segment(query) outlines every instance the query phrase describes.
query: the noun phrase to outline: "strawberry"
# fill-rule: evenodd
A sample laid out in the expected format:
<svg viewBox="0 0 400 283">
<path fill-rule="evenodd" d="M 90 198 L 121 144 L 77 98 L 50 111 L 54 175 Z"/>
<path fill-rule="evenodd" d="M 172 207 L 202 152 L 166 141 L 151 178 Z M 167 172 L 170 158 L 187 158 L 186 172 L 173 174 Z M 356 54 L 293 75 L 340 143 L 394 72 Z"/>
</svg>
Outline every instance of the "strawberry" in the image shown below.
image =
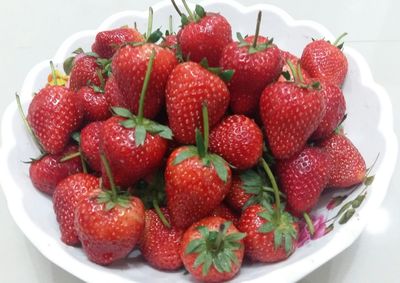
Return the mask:
<svg viewBox="0 0 400 283">
<path fill-rule="evenodd" d="M 347 188 L 359 183 L 363 182 L 366 176 L 366 164 L 361 154 L 349 139 L 343 134 L 339 134 L 333 133 L 332 135 L 323 141 L 320 145 L 328 154 L 332 160 L 332 169 L 328 183 L 328 187 L 339 188 Z"/>
<path fill-rule="evenodd" d="M 339 44 L 340 40 L 348 34 L 344 33 L 332 44 L 328 41 L 322 40 L 315 40 L 308 44 L 304 49 L 301 58 L 301 65 L 308 73 L 312 77 L 324 81 L 326 81 L 338 86 L 342 85 L 346 76 L 348 68 L 348 64 L 346 56 L 342 52 L 343 43 Z"/>
<path fill-rule="evenodd" d="M 177 36 L 178 43 L 181 51 L 184 58 L 188 58 L 192 61 L 198 63 L 205 58 L 209 61 L 210 66 L 215 67 L 219 65 L 219 62 L 223 48 L 232 41 L 231 27 L 228 21 L 221 14 L 205 12 L 204 8 L 197 4 L 194 12 L 191 11 L 185 0 L 183 0 L 183 4 L 184 4 L 189 16 L 184 15 L 178 11 L 181 17 L 182 27 Z"/>
<path fill-rule="evenodd" d="M 113 75 L 111 75 L 108 79 L 105 84 L 104 91 L 104 95 L 109 106 L 112 107 L 116 107 L 129 108 L 128 102 L 127 102 L 125 97 L 124 97 L 119 89 L 118 84 L 117 84 Z"/>
<path fill-rule="evenodd" d="M 96 87 L 85 86 L 81 88 L 76 94 L 79 98 L 82 104 L 84 112 L 84 119 L 86 122 L 101 121 L 105 120 L 111 116 L 111 112 L 110 112 L 108 103 L 105 96 L 103 92 L 100 88 Z"/>
<path fill-rule="evenodd" d="M 263 136 L 261 130 L 253 120 L 242 115 L 233 115 L 226 118 L 211 131 L 210 136 L 210 150 L 224 158 L 229 163 L 237 169 L 240 170 L 248 169 L 254 166 L 258 161 L 262 154 L 263 144 Z"/>
<path fill-rule="evenodd" d="M 70 175 L 80 172 L 82 172 L 82 166 L 81 161 L 79 157 L 73 158 L 64 162 L 60 161 L 64 156 L 72 154 L 78 152 L 78 147 L 73 145 L 68 145 L 62 153 L 56 154 L 51 154 L 45 155 L 41 158 L 37 160 L 33 160 L 30 165 L 29 172 L 30 178 L 33 185 L 36 188 L 40 191 L 50 195 L 52 195 L 58 183 L 62 180 Z"/>
<path fill-rule="evenodd" d="M 101 83 L 100 79 L 97 73 L 101 70 L 97 62 L 97 58 L 95 56 L 83 54 L 75 57 L 72 68 L 70 72 L 69 84 L 69 88 L 74 91 L 78 91 L 81 87 L 89 85 L 101 86 Z"/>
<path fill-rule="evenodd" d="M 317 128 L 314 132 L 311 137 L 313 139 L 323 139 L 329 136 L 338 126 L 340 122 L 344 119 L 346 108 L 346 104 L 344 96 L 340 88 L 335 85 L 331 84 L 327 82 L 321 83 L 321 87 L 320 94 L 325 98 L 326 104 L 326 112 Z"/>
<path fill-rule="evenodd" d="M 83 112 L 79 104 L 79 101 L 74 93 L 64 87 L 55 85 L 56 86 L 47 86 L 39 91 L 33 98 L 28 110 L 27 120 L 35 135 L 46 152 L 52 154 L 57 154 L 62 152 L 68 143 L 71 133 L 80 127 L 83 117 Z"/>
<path fill-rule="evenodd" d="M 124 27 L 114 29 L 105 31 L 98 32 L 96 36 L 95 41 L 92 45 L 92 51 L 98 54 L 102 58 L 110 59 L 114 54 L 117 51 L 118 47 L 125 43 L 129 43 L 144 42 L 144 37 L 134 28 Z"/>
<path fill-rule="evenodd" d="M 246 256 L 253 261 L 265 262 L 270 263 L 280 261 L 286 259 L 295 251 L 298 235 L 298 225 L 292 215 L 281 206 L 279 192 L 275 179 L 268 165 L 263 158 L 260 163 L 261 163 L 272 185 L 275 198 L 275 202 L 274 206 L 267 205 L 266 207 L 259 204 L 251 205 L 244 210 L 240 218 L 238 226 L 240 231 L 246 233 L 246 237 L 244 240 Z"/>
<path fill-rule="evenodd" d="M 280 159 L 289 158 L 303 149 L 308 139 L 316 129 L 320 123 L 325 113 L 325 101 L 323 96 L 316 89 L 317 83 L 307 86 L 293 67 L 292 72 L 295 76 L 295 82 L 277 82 L 266 87 L 261 96 L 260 103 L 260 115 L 265 128 L 266 133 L 271 151 L 275 158 Z"/>
<path fill-rule="evenodd" d="M 291 71 L 290 67 L 286 61 L 290 61 L 294 66 L 300 66 L 302 75 L 305 81 L 307 82 L 310 80 L 310 76 L 308 74 L 300 65 L 300 58 L 294 55 L 287 51 L 280 50 L 281 57 L 284 63 L 282 70 L 282 73 L 278 80 L 284 82 L 293 78 L 293 75 Z"/>
<path fill-rule="evenodd" d="M 105 122 L 100 135 L 101 147 L 110 163 L 111 168 L 114 173 L 116 184 L 123 187 L 127 187 L 154 171 L 156 168 L 160 167 L 167 149 L 168 144 L 167 140 L 172 138 L 171 129 L 152 121 L 144 118 L 145 99 L 149 82 L 154 78 L 151 78 L 152 68 L 155 61 L 155 52 L 154 49 L 151 53 L 144 80 L 139 105 L 139 114 L 135 117 L 129 110 L 122 108 L 112 108 L 117 116 L 109 119 Z M 107 177 L 104 184 L 107 188 L 109 185 Z M 104 176 L 104 168 L 102 170 Z"/>
<path fill-rule="evenodd" d="M 208 118 L 207 107 L 203 104 L 204 141 L 199 129 L 196 130 L 196 135 L 197 147 L 193 146 L 184 146 L 174 150 L 167 160 L 167 165 L 165 171 L 166 194 L 167 198 L 167 206 L 171 215 L 172 224 L 178 227 L 185 228 L 204 217 L 209 215 L 216 207 L 218 207 L 228 192 L 231 184 L 231 171 L 227 163 L 220 156 L 208 153 Z"/>
<path fill-rule="evenodd" d="M 165 32 L 165 36 L 160 44 L 160 46 L 171 49 L 174 53 L 176 53 L 178 44 L 177 39 L 177 35 L 173 32 L 172 21 L 172 17 L 170 14 L 169 21 L 169 29 Z"/>
<path fill-rule="evenodd" d="M 147 210 L 145 213 L 145 224 L 142 236 L 139 244 L 139 248 L 143 256 L 150 265 L 161 270 L 175 270 L 181 268 L 183 264 L 180 255 L 180 243 L 184 230 L 176 227 L 166 227 L 155 210 Z M 167 221 L 169 221 L 170 217 L 167 208 L 162 208 L 161 210 Z"/>
<path fill-rule="evenodd" d="M 215 216 L 220 217 L 224 219 L 232 222 L 235 226 L 238 224 L 239 216 L 227 206 L 223 203 L 222 203 L 215 209 L 214 209 L 210 215 L 211 216 Z"/>
<path fill-rule="evenodd" d="M 114 182 L 110 167 L 105 156 L 101 154 L 102 163 L 105 168 L 106 174 L 110 184 L 110 190 L 103 191 L 99 189 L 93 191 L 86 197 L 81 200 L 75 210 L 75 214 L 74 225 L 79 239 L 82 244 L 84 250 L 90 260 L 98 264 L 104 265 L 108 265 L 127 256 L 135 246 L 139 239 L 143 231 L 145 210 L 142 202 L 138 198 L 130 196 L 120 191 L 116 186 Z"/>
<path fill-rule="evenodd" d="M 245 116 L 256 118 L 258 112 L 259 104 L 259 100 L 261 92 L 247 90 L 235 89 L 230 89 L 230 110 L 234 113 L 247 115 Z"/>
<path fill-rule="evenodd" d="M 88 163 L 91 169 L 97 172 L 101 172 L 100 148 L 100 134 L 103 126 L 105 122 L 101 121 L 96 121 L 98 122 L 93 122 L 89 124 L 83 128 L 80 134 L 80 148 L 85 159 Z"/>
<path fill-rule="evenodd" d="M 208 120 L 212 128 L 223 116 L 229 104 L 229 92 L 223 80 L 216 75 L 210 72 L 197 63 L 191 62 L 188 62 L 177 65 L 172 72 L 169 78 L 166 91 L 166 105 L 169 122 L 169 125 L 174 133 L 174 137 L 178 142 L 186 144 L 193 144 L 195 141 L 195 128 L 202 129 L 201 116 L 201 111 L 202 103 L 206 101 L 210 115 Z"/>
<path fill-rule="evenodd" d="M 277 170 L 283 192 L 286 194 L 288 209 L 297 216 L 301 215 L 305 212 L 309 212 L 317 203 L 322 192 L 328 183 L 332 166 L 332 162 L 328 154 L 323 149 L 312 147 L 307 147 L 302 151 L 289 159 L 283 160 L 279 160 L 277 163 Z"/>
<path fill-rule="evenodd" d="M 244 250 L 243 239 L 246 235 L 239 232 L 237 228 L 225 219 L 218 217 L 212 216 L 195 223 L 184 233 L 181 245 L 181 257 L 186 269 L 196 280 L 203 282 L 220 282 L 230 280 L 239 272 L 242 262 L 244 254 Z"/>
<path fill-rule="evenodd" d="M 91 175 L 82 173 L 78 173 L 67 177 L 58 183 L 53 195 L 53 200 L 54 210 L 58 221 L 61 234 L 61 240 L 68 245 L 77 245 L 80 243 L 74 226 L 75 209 L 80 201 L 93 191 L 99 188 L 99 179 Z"/>
</svg>

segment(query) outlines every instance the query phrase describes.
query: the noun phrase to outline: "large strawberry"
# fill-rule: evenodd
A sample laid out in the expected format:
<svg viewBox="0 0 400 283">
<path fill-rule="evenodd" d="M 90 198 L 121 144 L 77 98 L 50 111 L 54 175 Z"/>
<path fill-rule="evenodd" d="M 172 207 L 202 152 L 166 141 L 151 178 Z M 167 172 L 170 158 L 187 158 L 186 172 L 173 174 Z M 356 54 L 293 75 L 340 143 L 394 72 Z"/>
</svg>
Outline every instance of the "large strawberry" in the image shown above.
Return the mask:
<svg viewBox="0 0 400 283">
<path fill-rule="evenodd" d="M 34 134 L 37 138 L 45 151 L 51 154 L 57 154 L 62 152 L 68 143 L 71 133 L 80 127 L 83 119 L 83 112 L 77 96 L 71 91 L 65 87 L 56 85 L 52 86 L 48 85 L 37 93 L 33 98 L 29 106 L 27 118 L 29 124 L 32 129 Z"/>
<path fill-rule="evenodd" d="M 308 44 L 304 49 L 301 58 L 301 65 L 308 73 L 312 77 L 320 80 L 329 82 L 338 86 L 342 85 L 346 76 L 348 68 L 348 64 L 346 56 L 342 52 L 343 43 L 339 44 L 341 39 L 348 34 L 344 33 L 333 43 L 330 42 L 323 39 L 319 40 L 315 40 Z"/>
<path fill-rule="evenodd" d="M 167 205 L 171 215 L 172 224 L 184 228 L 188 227 L 193 223 L 210 214 L 222 201 L 228 192 L 231 184 L 231 171 L 227 163 L 220 156 L 208 153 L 208 128 L 207 107 L 203 105 L 204 129 L 204 140 L 199 130 L 196 130 L 196 135 L 197 147 L 193 146 L 184 146 L 174 150 L 168 159 L 165 174 Z"/>
<path fill-rule="evenodd" d="M 329 180 L 332 166 L 332 161 L 328 154 L 322 149 L 314 147 L 307 147 L 298 154 L 289 159 L 277 161 L 277 170 L 282 190 L 286 194 L 287 202 L 287 208 L 297 216 L 299 216 L 306 212 L 309 212 L 318 202 L 320 195 L 327 185 Z"/>
<path fill-rule="evenodd" d="M 362 182 L 365 178 L 366 174 L 366 165 L 362 156 L 358 150 L 353 144 L 345 135 L 333 133 L 333 134 L 322 142 L 320 146 L 327 151 L 332 160 L 332 168 L 328 184 L 328 187 L 341 188 L 346 188 Z"/>
<path fill-rule="evenodd" d="M 88 163 L 91 169 L 97 172 L 101 172 L 100 148 L 100 138 L 101 132 L 104 122 L 102 121 L 96 121 L 98 122 L 93 122 L 89 124 L 83 128 L 80 134 L 80 148 L 83 155 L 85 159 Z"/>
<path fill-rule="evenodd" d="M 268 263 L 280 261 L 289 257 L 295 251 L 298 235 L 298 226 L 291 214 L 284 210 L 280 202 L 279 190 L 274 177 L 267 163 L 262 158 L 261 163 L 267 174 L 274 190 L 275 202 L 273 206 L 263 206 L 259 204 L 248 206 L 243 212 L 239 221 L 238 227 L 240 231 L 246 233 L 246 238 L 244 239 L 246 256 L 253 261 L 268 262 Z"/>
<path fill-rule="evenodd" d="M 90 194 L 81 200 L 75 210 L 75 214 L 74 225 L 79 239 L 82 244 L 84 250 L 90 260 L 98 264 L 107 265 L 115 261 L 126 257 L 133 249 L 141 236 L 144 226 L 144 216 L 145 212 L 143 204 L 140 199 L 128 195 L 120 190 L 114 183 L 111 171 L 105 156 L 101 155 L 102 162 L 106 170 L 106 174 L 110 183 L 110 190 L 95 190 Z"/>
<path fill-rule="evenodd" d="M 241 266 L 244 254 L 244 249 L 243 238 L 247 235 L 239 232 L 237 228 L 230 222 L 220 217 L 211 216 L 195 223 L 184 233 L 181 245 L 181 257 L 186 269 L 197 280 L 204 282 L 220 282 L 229 280 L 235 276 L 239 271 Z"/>
<path fill-rule="evenodd" d="M 266 87 L 262 94 L 260 101 L 260 113 L 262 121 L 264 125 L 270 148 L 273 155 L 278 159 L 289 158 L 303 149 L 308 139 L 320 123 L 325 113 L 325 100 L 318 90 L 314 89 L 315 85 L 306 85 L 298 76 L 294 69 L 292 73 L 296 73 L 294 82 L 277 82 Z"/>
<path fill-rule="evenodd" d="M 210 127 L 213 127 L 223 116 L 229 104 L 229 92 L 224 82 L 221 78 L 204 68 L 199 64 L 192 62 L 188 62 L 177 65 L 172 72 L 169 78 L 166 91 L 166 103 L 169 125 L 174 133 L 174 137 L 178 142 L 186 144 L 191 144 L 195 143 L 195 128 L 202 129 L 202 125 L 201 112 L 202 104 L 205 100 L 208 106 Z"/>
<path fill-rule="evenodd" d="M 184 58 L 188 58 L 192 61 L 199 62 L 205 58 L 209 61 L 210 66 L 215 67 L 219 65 L 219 62 L 223 48 L 232 41 L 231 27 L 227 20 L 222 15 L 215 13 L 206 13 L 204 9 L 200 5 L 196 5 L 195 11 L 193 13 L 188 6 L 185 0 L 183 2 L 189 16 L 184 15 L 178 11 L 181 17 L 182 28 L 177 35 L 178 43 L 181 51 Z"/>
<path fill-rule="evenodd" d="M 101 69 L 97 61 L 97 57 L 92 54 L 79 53 L 73 60 L 73 64 L 70 73 L 69 84 L 69 88 L 74 91 L 78 91 L 81 87 L 89 85 L 93 85 L 100 86 L 101 82 L 98 73 Z"/>
<path fill-rule="evenodd" d="M 120 27 L 122 28 L 118 28 L 97 33 L 95 41 L 92 45 L 92 51 L 98 54 L 100 57 L 108 59 L 112 57 L 117 50 L 122 44 L 128 43 L 143 42 L 145 38 L 134 28 L 124 27 Z"/>
<path fill-rule="evenodd" d="M 144 115 L 145 99 L 149 82 L 154 79 L 151 76 L 153 64 L 155 60 L 155 51 L 152 51 L 148 63 L 146 61 L 147 68 L 140 97 L 139 108 L 139 114 L 135 116 L 125 108 L 112 108 L 118 116 L 110 118 L 105 122 L 101 132 L 101 147 L 103 151 L 108 159 L 115 178 L 116 184 L 120 186 L 127 187 L 149 174 L 161 165 L 165 153 L 168 145 L 167 139 L 171 139 L 172 134 L 170 129 L 157 123 L 143 117 Z M 105 177 L 105 187 L 109 186 L 108 179 Z M 103 176 L 105 172 L 102 168 Z"/>
<path fill-rule="evenodd" d="M 57 186 L 53 195 L 53 200 L 54 210 L 58 221 L 61 234 L 61 240 L 68 245 L 77 245 L 80 243 L 74 225 L 75 210 L 80 201 L 93 191 L 99 188 L 99 180 L 97 177 L 87 174 L 79 173 L 70 176 L 62 180 Z"/>
<path fill-rule="evenodd" d="M 263 136 L 261 130 L 253 120 L 242 115 L 234 115 L 226 118 L 211 131 L 210 136 L 210 150 L 224 158 L 227 162 L 239 170 L 249 169 L 257 163 L 262 154 L 263 144 Z"/>
</svg>

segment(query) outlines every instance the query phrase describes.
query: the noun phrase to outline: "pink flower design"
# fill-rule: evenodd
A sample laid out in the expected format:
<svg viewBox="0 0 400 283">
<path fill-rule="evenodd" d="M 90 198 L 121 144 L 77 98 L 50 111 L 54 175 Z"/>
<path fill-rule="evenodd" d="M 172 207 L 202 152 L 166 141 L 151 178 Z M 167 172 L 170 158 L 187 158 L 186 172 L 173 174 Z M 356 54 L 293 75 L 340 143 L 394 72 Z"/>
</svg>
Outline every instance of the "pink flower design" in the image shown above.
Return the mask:
<svg viewBox="0 0 400 283">
<path fill-rule="evenodd" d="M 299 223 L 299 235 L 297 245 L 298 248 L 302 246 L 311 240 L 314 240 L 320 238 L 324 236 L 326 231 L 325 219 L 324 215 L 320 215 L 316 216 L 311 215 L 311 219 L 313 223 L 315 230 L 314 236 L 312 238 L 311 236 L 308 229 L 306 222 L 302 219 Z"/>
</svg>

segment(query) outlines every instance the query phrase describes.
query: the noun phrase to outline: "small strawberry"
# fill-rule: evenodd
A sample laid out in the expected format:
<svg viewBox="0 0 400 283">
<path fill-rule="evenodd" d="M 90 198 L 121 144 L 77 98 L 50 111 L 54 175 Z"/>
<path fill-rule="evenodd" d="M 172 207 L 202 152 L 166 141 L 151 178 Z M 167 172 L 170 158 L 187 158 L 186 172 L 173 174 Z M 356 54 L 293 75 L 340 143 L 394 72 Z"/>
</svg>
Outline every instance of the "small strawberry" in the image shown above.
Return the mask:
<svg viewBox="0 0 400 283">
<path fill-rule="evenodd" d="M 204 8 L 197 4 L 194 12 L 191 11 L 185 0 L 183 2 L 189 16 L 183 15 L 178 9 L 178 12 L 181 17 L 182 27 L 177 36 L 179 46 L 184 58 L 188 58 L 192 61 L 198 63 L 205 58 L 209 61 L 210 66 L 215 67 L 219 65 L 219 62 L 223 48 L 232 41 L 231 27 L 228 21 L 221 14 L 205 12 Z"/>
<path fill-rule="evenodd" d="M 172 72 L 169 78 L 166 91 L 166 107 L 170 126 L 174 134 L 174 138 L 179 142 L 185 144 L 193 144 L 195 141 L 195 128 L 202 129 L 201 114 L 202 103 L 206 100 L 210 117 L 209 123 L 212 128 L 223 116 L 229 104 L 229 92 L 223 80 L 216 75 L 205 69 L 199 64 L 192 62 L 188 62 L 177 65 Z"/>
<path fill-rule="evenodd" d="M 210 136 L 210 151 L 215 153 L 221 156 L 230 164 L 239 170 L 244 170 L 253 167 L 258 161 L 262 154 L 263 144 L 263 136 L 261 130 L 253 120 L 242 115 L 233 115 L 226 118 L 211 131 Z"/>
<path fill-rule="evenodd" d="M 167 227 L 162 221 L 156 211 L 152 209 L 145 212 L 145 224 L 141 239 L 139 244 L 139 248 L 143 256 L 150 265 L 161 270 L 175 270 L 181 268 L 183 264 L 180 255 L 180 246 L 181 240 L 184 230 L 176 227 Z M 161 208 L 161 212 L 168 222 L 170 218 L 167 208 Z"/>
<path fill-rule="evenodd" d="M 339 44 L 340 40 L 348 33 L 344 33 L 332 44 L 328 41 L 322 40 L 315 40 L 308 44 L 304 49 L 301 58 L 301 65 L 308 73 L 312 77 L 320 80 L 329 82 L 338 86 L 342 85 L 346 76 L 348 68 L 348 64 L 346 56 L 342 52 L 343 43 Z"/>
<path fill-rule="evenodd" d="M 125 98 L 119 89 L 118 84 L 117 84 L 113 75 L 111 75 L 108 79 L 105 84 L 104 91 L 104 95 L 109 106 L 110 107 L 120 107 L 128 109 L 129 105 Z"/>
<path fill-rule="evenodd" d="M 314 147 L 307 147 L 302 151 L 289 159 L 283 160 L 279 160 L 277 163 L 277 170 L 282 189 L 286 195 L 288 208 L 294 215 L 299 216 L 306 212 L 309 212 L 318 202 L 320 195 L 327 185 L 329 180 L 332 166 L 332 161 L 328 154 L 322 149 Z"/>
<path fill-rule="evenodd" d="M 284 210 L 280 202 L 279 191 L 274 177 L 267 163 L 262 158 L 261 163 L 269 178 L 273 188 L 275 197 L 275 204 L 272 208 L 269 204 L 267 207 L 258 204 L 247 207 L 243 212 L 240 218 L 238 227 L 240 231 L 246 233 L 246 237 L 244 240 L 246 256 L 253 261 L 265 262 L 270 263 L 284 260 L 290 256 L 295 250 L 298 236 L 298 225 L 292 215 Z"/>
<path fill-rule="evenodd" d="M 296 73 L 294 82 L 277 82 L 266 87 L 262 94 L 260 101 L 260 113 L 265 129 L 271 151 L 275 158 L 280 159 L 289 158 L 303 149 L 308 139 L 320 123 L 325 113 L 325 100 L 318 90 L 315 90 L 316 84 L 310 85 L 305 85 L 296 72 L 293 67 L 293 73 Z"/>
<path fill-rule="evenodd" d="M 244 250 L 243 239 L 246 235 L 239 232 L 237 228 L 230 222 L 223 218 L 212 216 L 195 223 L 184 233 L 181 245 L 181 257 L 185 267 L 196 280 L 203 282 L 220 282 L 232 279 L 239 271 L 243 260 Z"/>
<path fill-rule="evenodd" d="M 77 234 L 85 252 L 90 260 L 98 264 L 104 265 L 108 265 L 127 256 L 135 246 L 141 235 L 144 227 L 144 218 L 145 212 L 143 204 L 138 198 L 130 196 L 122 192 L 115 186 L 112 175 L 105 156 L 101 155 L 103 165 L 106 169 L 106 174 L 110 183 L 111 190 L 95 190 L 80 201 L 75 210 L 75 216 L 74 223 Z"/>
<path fill-rule="evenodd" d="M 160 167 L 167 149 L 168 144 L 167 140 L 172 138 L 171 130 L 165 126 L 144 118 L 145 99 L 149 82 L 153 79 L 151 76 L 153 64 L 155 61 L 155 52 L 154 49 L 151 53 L 146 72 L 140 97 L 138 115 L 134 116 L 131 112 L 123 108 L 112 108 L 117 116 L 109 119 L 105 122 L 101 132 L 101 147 L 110 163 L 111 168 L 114 173 L 116 184 L 123 187 L 127 187 L 149 174 L 159 167 Z M 104 178 L 105 186 L 109 186 L 108 179 Z M 104 174 L 104 168 L 101 168 Z"/>
<path fill-rule="evenodd" d="M 73 92 L 62 86 L 55 85 L 53 86 L 47 86 L 39 91 L 33 98 L 29 106 L 27 118 L 29 124 L 32 129 L 34 134 L 37 138 L 45 151 L 51 154 L 57 154 L 62 152 L 69 141 L 71 133 L 80 127 L 83 119 L 83 113 L 77 97 Z M 51 63 L 53 72 L 55 72 L 53 64 Z"/>
<path fill-rule="evenodd" d="M 186 228 L 195 222 L 208 215 L 217 207 L 218 207 L 228 192 L 231 184 L 231 171 L 227 163 L 220 156 L 208 153 L 208 118 L 207 107 L 203 104 L 204 141 L 199 129 L 196 130 L 196 135 L 197 147 L 193 146 L 184 146 L 174 150 L 168 159 L 165 174 L 167 205 L 171 215 L 172 224 L 178 227 Z"/>
<path fill-rule="evenodd" d="M 332 160 L 332 169 L 328 183 L 328 187 L 339 188 L 347 188 L 362 182 L 366 176 L 366 166 L 365 161 L 360 153 L 350 140 L 343 134 L 339 134 L 333 133 L 332 135 L 323 141 L 320 145 L 328 154 Z"/>
<path fill-rule="evenodd" d="M 84 53 L 80 53 L 80 55 L 76 56 L 73 62 L 72 69 L 71 67 L 70 73 L 69 84 L 69 88 L 74 91 L 77 91 L 84 86 L 92 85 L 99 86 L 101 85 L 101 82 L 98 73 L 101 69 L 97 62 L 97 58 L 91 54 L 87 55 Z"/>
<path fill-rule="evenodd" d="M 97 172 L 101 172 L 100 148 L 100 137 L 102 128 L 105 122 L 101 121 L 96 121 L 98 122 L 93 122 L 89 124 L 83 128 L 80 134 L 80 148 L 83 155 L 85 159 L 88 163 L 91 169 Z"/>
<path fill-rule="evenodd" d="M 78 152 L 78 147 L 73 145 L 68 145 L 62 153 L 56 154 L 51 154 L 45 155 L 41 158 L 37 160 L 33 160 L 30 165 L 29 171 L 29 175 L 32 183 L 34 187 L 38 189 L 38 190 L 47 194 L 52 195 L 58 183 L 62 180 L 69 176 L 82 171 L 82 166 L 80 158 L 78 157 L 73 158 L 66 161 L 62 162 L 63 157 Z"/>
<path fill-rule="evenodd" d="M 165 36 L 160 44 L 160 46 L 171 49 L 174 53 L 176 53 L 178 44 L 177 39 L 177 35 L 173 32 L 172 21 L 172 17 L 170 14 L 169 21 L 169 31 L 168 29 L 165 33 Z"/>
<path fill-rule="evenodd" d="M 144 42 L 144 37 L 134 28 L 124 27 L 120 27 L 122 28 L 118 28 L 97 33 L 95 40 L 92 46 L 92 51 L 98 54 L 102 58 L 110 59 L 122 44 L 129 43 Z"/>
<path fill-rule="evenodd" d="M 300 66 L 302 75 L 304 79 L 304 81 L 308 82 L 310 80 L 310 76 L 308 74 L 300 65 L 300 58 L 294 55 L 287 51 L 280 50 L 281 57 L 284 63 L 282 70 L 282 73 L 278 80 L 279 81 L 285 82 L 285 81 L 293 79 L 294 77 L 288 64 L 287 61 L 289 61 L 295 66 Z"/>
<path fill-rule="evenodd" d="M 238 215 L 227 206 L 223 203 L 222 203 L 215 209 L 214 209 L 210 215 L 211 216 L 221 217 L 222 218 L 226 220 L 230 221 L 236 226 L 238 223 L 239 219 L 239 215 Z"/>
<path fill-rule="evenodd" d="M 53 200 L 54 210 L 58 221 L 61 234 L 61 240 L 68 245 L 77 245 L 80 243 L 74 225 L 75 209 L 81 200 L 89 195 L 93 191 L 99 188 L 99 179 L 92 175 L 81 173 L 80 173 L 69 176 L 58 183 L 53 195 Z"/>
</svg>

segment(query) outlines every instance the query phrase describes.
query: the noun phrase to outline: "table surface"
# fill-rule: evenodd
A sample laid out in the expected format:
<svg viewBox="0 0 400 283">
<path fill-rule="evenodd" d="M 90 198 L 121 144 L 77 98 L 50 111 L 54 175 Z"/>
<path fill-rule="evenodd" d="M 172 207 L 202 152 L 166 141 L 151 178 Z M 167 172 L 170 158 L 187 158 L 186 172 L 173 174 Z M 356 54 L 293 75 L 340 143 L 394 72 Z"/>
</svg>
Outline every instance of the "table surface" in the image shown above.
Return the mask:
<svg viewBox="0 0 400 283">
<path fill-rule="evenodd" d="M 3 2 L 0 11 L 1 57 L 0 79 L 0 113 L 14 98 L 14 93 L 20 89 L 25 76 L 32 66 L 54 54 L 57 48 L 66 37 L 80 30 L 96 28 L 107 16 L 123 10 L 136 9 L 146 10 L 148 6 L 158 2 L 153 0 L 142 1 L 122 0 L 114 1 L 98 0 L 42 1 L 15 0 Z M 400 97 L 400 86 L 395 67 L 400 66 L 400 19 L 397 14 L 400 9 L 400 1 L 390 0 L 351 0 L 319 1 L 305 0 L 301 1 L 275 0 L 264 1 L 281 7 L 295 18 L 314 20 L 321 23 L 337 35 L 346 30 L 350 35 L 346 38 L 346 44 L 355 48 L 363 54 L 369 63 L 375 79 L 386 88 L 391 98 L 395 115 L 395 131 L 400 137 Z M 400 177 L 398 173 L 392 180 L 386 199 L 370 220 L 368 226 L 356 242 L 348 249 L 300 281 L 303 282 L 399 282 L 400 272 L 397 265 L 400 261 L 400 242 L 398 238 L 400 231 L 400 212 L 398 205 L 400 198 Z M 18 282 L 43 283 L 77 283 L 81 281 L 51 263 L 36 250 L 14 223 L 7 209 L 4 195 L 0 192 L 0 224 L 1 228 L 0 239 L 0 282 L 14 283 Z M 264 2 L 261 0 L 240 0 L 248 5 Z M 394 172 L 399 172 L 399 165 Z"/>
</svg>

